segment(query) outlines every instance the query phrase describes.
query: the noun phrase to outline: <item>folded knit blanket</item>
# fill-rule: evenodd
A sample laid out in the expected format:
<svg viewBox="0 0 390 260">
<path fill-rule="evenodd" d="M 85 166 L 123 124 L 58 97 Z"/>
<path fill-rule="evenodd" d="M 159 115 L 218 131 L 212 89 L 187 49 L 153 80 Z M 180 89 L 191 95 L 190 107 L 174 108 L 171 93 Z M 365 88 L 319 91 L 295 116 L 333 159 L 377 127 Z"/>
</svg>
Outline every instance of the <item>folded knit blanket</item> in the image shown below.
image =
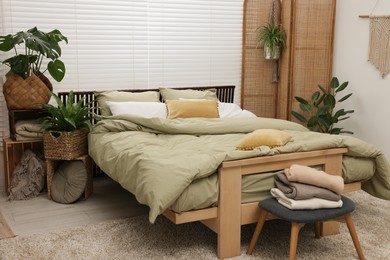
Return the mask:
<svg viewBox="0 0 390 260">
<path fill-rule="evenodd" d="M 342 177 L 329 174 L 323 171 L 318 170 L 307 166 L 294 164 L 289 168 L 285 169 L 285 174 L 287 178 L 290 182 L 298 182 L 317 186 L 329 189 L 339 194 L 343 192 L 344 186 L 344 181 Z"/>
<path fill-rule="evenodd" d="M 282 191 L 277 188 L 272 188 L 271 191 L 271 195 L 277 199 L 280 204 L 292 210 L 314 209 L 329 208 L 337 208 L 342 207 L 343 203 L 342 200 L 336 201 L 332 201 L 318 198 L 314 198 L 302 200 L 297 200 L 291 199 L 285 196 L 285 195 Z"/>
<path fill-rule="evenodd" d="M 296 182 L 290 182 L 286 177 L 285 173 L 279 173 L 275 175 L 275 186 L 279 189 L 284 193 L 286 197 L 297 200 L 309 199 L 314 197 L 334 201 L 338 201 L 342 198 L 340 195 L 328 189 L 320 187 L 302 183 Z"/>
<path fill-rule="evenodd" d="M 37 119 L 33 120 L 20 120 L 15 123 L 15 129 L 16 135 L 15 135 L 17 140 L 21 140 L 42 139 L 42 126 L 41 121 L 40 119 Z"/>
</svg>

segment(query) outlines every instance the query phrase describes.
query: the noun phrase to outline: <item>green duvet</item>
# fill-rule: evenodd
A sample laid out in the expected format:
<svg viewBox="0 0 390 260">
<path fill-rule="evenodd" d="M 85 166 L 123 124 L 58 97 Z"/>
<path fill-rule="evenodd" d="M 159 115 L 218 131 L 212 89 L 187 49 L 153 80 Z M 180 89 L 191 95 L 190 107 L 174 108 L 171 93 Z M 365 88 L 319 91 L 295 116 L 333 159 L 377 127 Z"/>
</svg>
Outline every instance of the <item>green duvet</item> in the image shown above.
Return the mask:
<svg viewBox="0 0 390 260">
<path fill-rule="evenodd" d="M 299 124 L 283 120 L 264 118 L 232 119 L 208 119 L 200 118 L 167 120 L 161 119 L 146 119 L 125 115 L 108 117 L 99 122 L 89 136 L 89 154 L 101 169 L 126 189 L 135 195 L 138 201 L 150 207 L 149 218 L 152 224 L 158 215 L 168 208 L 172 208 L 177 211 L 207 207 L 216 203 L 217 199 L 217 178 L 215 173 L 218 167 L 223 161 L 301 151 L 306 151 L 338 147 L 348 147 L 348 152 L 343 159 L 343 177 L 346 183 L 356 181 L 363 181 L 363 189 L 374 196 L 385 199 L 390 199 L 390 165 L 380 150 L 369 144 L 353 137 L 323 134 L 311 132 Z M 261 128 L 284 130 L 292 135 L 292 140 L 283 147 L 271 149 L 266 146 L 262 146 L 252 151 L 239 151 L 234 148 L 244 138 L 246 134 Z M 264 191 L 269 189 L 272 184 L 272 175 L 263 175 L 264 180 L 259 181 L 253 176 L 244 181 L 245 191 L 251 198 L 256 192 L 255 184 L 266 182 L 260 190 Z M 191 201 L 195 197 L 199 200 L 192 205 Z"/>
</svg>

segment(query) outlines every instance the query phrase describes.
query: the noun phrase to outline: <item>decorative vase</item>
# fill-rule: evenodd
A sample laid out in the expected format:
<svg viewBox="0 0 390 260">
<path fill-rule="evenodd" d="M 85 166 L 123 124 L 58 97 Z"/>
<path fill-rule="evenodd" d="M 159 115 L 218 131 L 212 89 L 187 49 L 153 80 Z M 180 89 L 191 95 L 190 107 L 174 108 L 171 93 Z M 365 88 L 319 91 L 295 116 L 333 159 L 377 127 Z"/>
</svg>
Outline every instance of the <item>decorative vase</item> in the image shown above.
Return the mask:
<svg viewBox="0 0 390 260">
<path fill-rule="evenodd" d="M 26 109 L 27 110 L 32 110 L 41 109 L 41 103 L 48 103 L 51 97 L 51 91 L 47 85 L 37 76 L 33 74 L 25 79 L 13 73 L 9 73 L 5 82 L 3 85 L 3 92 L 7 106 L 9 110 L 13 109 L 20 110 Z M 41 78 L 43 76 L 48 82 L 48 79 L 41 74 Z"/>
<path fill-rule="evenodd" d="M 280 47 L 275 47 L 273 52 L 272 53 L 272 48 L 268 46 L 264 46 L 264 58 L 268 60 L 275 60 L 280 58 Z"/>
</svg>

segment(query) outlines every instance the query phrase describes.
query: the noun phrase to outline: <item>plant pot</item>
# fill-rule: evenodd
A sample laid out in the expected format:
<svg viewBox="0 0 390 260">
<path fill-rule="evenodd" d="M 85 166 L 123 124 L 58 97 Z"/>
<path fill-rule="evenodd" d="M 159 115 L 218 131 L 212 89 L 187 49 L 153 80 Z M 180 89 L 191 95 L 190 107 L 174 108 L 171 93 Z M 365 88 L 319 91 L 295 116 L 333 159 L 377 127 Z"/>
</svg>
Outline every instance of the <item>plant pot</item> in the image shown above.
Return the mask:
<svg viewBox="0 0 390 260">
<path fill-rule="evenodd" d="M 275 60 L 280 58 L 280 47 L 275 48 L 273 53 L 272 50 L 269 46 L 264 46 L 264 58 L 268 60 Z"/>
<path fill-rule="evenodd" d="M 48 103 L 51 97 L 51 93 L 47 85 L 38 77 L 34 74 L 25 79 L 13 73 L 9 73 L 5 82 L 3 85 L 3 92 L 7 106 L 8 110 L 15 109 L 29 109 L 27 110 L 42 109 L 40 104 L 44 103 Z"/>
<path fill-rule="evenodd" d="M 47 131 L 43 132 L 44 155 L 46 159 L 67 160 L 72 160 L 84 155 L 88 154 L 88 137 L 89 129 L 83 128 L 71 132 L 51 131 Z"/>
</svg>

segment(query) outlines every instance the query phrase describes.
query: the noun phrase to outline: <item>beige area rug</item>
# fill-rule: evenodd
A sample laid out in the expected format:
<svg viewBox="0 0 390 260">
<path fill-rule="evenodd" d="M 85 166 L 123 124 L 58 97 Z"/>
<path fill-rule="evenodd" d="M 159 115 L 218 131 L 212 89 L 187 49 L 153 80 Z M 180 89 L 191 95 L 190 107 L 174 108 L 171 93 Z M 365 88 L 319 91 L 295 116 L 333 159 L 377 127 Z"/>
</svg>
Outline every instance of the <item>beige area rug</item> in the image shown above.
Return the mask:
<svg viewBox="0 0 390 260">
<path fill-rule="evenodd" d="M 3 239 L 13 237 L 15 236 L 12 230 L 8 224 L 1 211 L 0 209 L 0 240 Z"/>
<path fill-rule="evenodd" d="M 216 235 L 200 223 L 174 225 L 163 217 L 159 217 L 156 223 L 152 225 L 148 221 L 147 216 L 140 216 L 132 218 L 120 219 L 107 221 L 99 224 L 83 226 L 59 232 L 33 236 L 17 237 L 0 240 L 0 259 L 216 259 Z M 389 259 L 390 253 L 390 202 L 374 198 L 364 192 L 360 191 L 348 194 L 357 205 L 353 218 L 366 259 Z M 297 255 L 299 259 L 357 259 L 357 255 L 345 224 L 340 227 L 340 234 L 319 239 L 314 238 L 311 225 L 306 225 L 300 232 Z M 249 243 L 254 229 L 254 225 L 247 225 L 242 228 L 242 241 L 241 256 L 234 259 L 287 259 L 289 250 L 289 234 L 290 226 L 286 223 L 279 220 L 267 222 L 256 246 L 252 257 L 245 254 L 246 248 Z"/>
</svg>

